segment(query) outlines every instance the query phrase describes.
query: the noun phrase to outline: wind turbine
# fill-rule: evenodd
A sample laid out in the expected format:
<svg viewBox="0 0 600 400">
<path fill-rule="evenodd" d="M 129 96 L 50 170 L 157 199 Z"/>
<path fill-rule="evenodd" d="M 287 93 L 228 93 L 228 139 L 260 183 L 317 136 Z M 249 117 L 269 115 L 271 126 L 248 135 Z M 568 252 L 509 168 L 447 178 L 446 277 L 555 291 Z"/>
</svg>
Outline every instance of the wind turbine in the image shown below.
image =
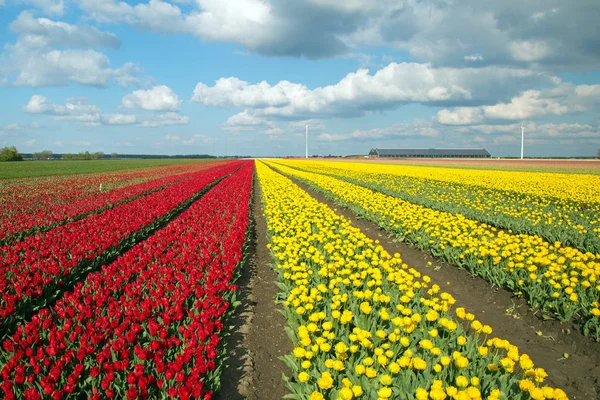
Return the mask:
<svg viewBox="0 0 600 400">
<path fill-rule="evenodd" d="M 305 137 L 306 143 L 305 154 L 305 158 L 308 159 L 308 135 L 309 125 L 306 125 L 306 130 Z"/>
<path fill-rule="evenodd" d="M 524 133 L 525 127 L 524 129 L 524 124 L 522 121 L 521 128 L 521 159 L 524 159 Z"/>
</svg>

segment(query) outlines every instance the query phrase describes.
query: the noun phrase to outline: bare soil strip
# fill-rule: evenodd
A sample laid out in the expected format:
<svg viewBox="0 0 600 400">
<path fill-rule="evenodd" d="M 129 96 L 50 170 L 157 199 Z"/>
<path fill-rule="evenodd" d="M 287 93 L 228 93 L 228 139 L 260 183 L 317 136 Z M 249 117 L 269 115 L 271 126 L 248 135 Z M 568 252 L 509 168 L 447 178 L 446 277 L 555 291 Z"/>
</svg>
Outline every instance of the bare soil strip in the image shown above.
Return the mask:
<svg viewBox="0 0 600 400">
<path fill-rule="evenodd" d="M 229 359 L 225 362 L 229 365 L 223 375 L 221 389 L 214 398 L 218 400 L 236 400 L 240 399 L 261 400 L 281 399 L 289 392 L 284 383 L 282 373 L 290 377 L 291 372 L 279 357 L 292 352 L 292 345 L 285 332 L 286 320 L 277 309 L 275 298 L 279 291 L 276 285 L 277 274 L 270 266 L 273 262 L 270 252 L 267 248 L 267 227 L 262 208 L 260 190 L 258 179 L 255 176 L 254 185 L 253 213 L 254 223 L 254 240 L 249 250 L 254 253 L 238 281 L 240 288 L 240 304 L 233 318 L 234 327 L 227 345 Z"/>
<path fill-rule="evenodd" d="M 422 273 L 430 276 L 433 282 L 452 295 L 460 305 L 466 307 L 469 312 L 473 312 L 482 323 L 491 325 L 494 330 L 493 335 L 506 339 L 519 348 L 521 352 L 529 354 L 538 367 L 544 368 L 549 375 L 547 380 L 548 384 L 565 390 L 571 399 L 592 400 L 600 399 L 600 344 L 580 334 L 577 327 L 567 323 L 549 320 L 541 320 L 530 310 L 525 301 L 513 296 L 510 292 L 490 286 L 485 280 L 472 276 L 468 271 L 437 260 L 424 252 L 397 241 L 385 231 L 373 223 L 363 219 L 358 219 L 353 212 L 339 206 L 297 179 L 291 179 L 299 186 L 319 201 L 326 204 L 348 219 L 366 235 L 372 239 L 378 239 L 384 248 L 390 253 L 398 252 L 409 266 Z"/>
</svg>

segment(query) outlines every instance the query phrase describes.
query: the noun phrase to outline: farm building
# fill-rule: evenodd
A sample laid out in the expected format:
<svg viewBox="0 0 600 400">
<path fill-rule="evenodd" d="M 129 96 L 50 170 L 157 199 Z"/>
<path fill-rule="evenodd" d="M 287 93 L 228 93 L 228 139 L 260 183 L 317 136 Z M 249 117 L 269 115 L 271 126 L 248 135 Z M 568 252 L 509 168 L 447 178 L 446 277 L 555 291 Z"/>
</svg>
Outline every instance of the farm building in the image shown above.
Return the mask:
<svg viewBox="0 0 600 400">
<path fill-rule="evenodd" d="M 387 149 L 373 148 L 369 153 L 369 157 L 401 158 L 490 158 L 491 154 L 485 149 Z"/>
</svg>

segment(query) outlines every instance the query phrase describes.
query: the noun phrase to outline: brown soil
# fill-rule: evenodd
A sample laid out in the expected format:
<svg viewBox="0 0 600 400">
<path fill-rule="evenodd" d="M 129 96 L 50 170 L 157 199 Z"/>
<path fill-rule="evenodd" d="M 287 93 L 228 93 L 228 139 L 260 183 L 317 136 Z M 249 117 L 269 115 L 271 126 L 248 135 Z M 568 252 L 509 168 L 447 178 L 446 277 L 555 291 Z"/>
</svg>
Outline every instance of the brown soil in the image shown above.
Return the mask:
<svg viewBox="0 0 600 400">
<path fill-rule="evenodd" d="M 306 185 L 293 178 L 295 183 L 312 195 L 315 199 L 326 204 L 348 219 L 366 235 L 373 239 L 378 239 L 384 248 L 391 253 L 399 252 L 406 263 L 420 272 L 427 275 L 444 290 L 451 294 L 459 304 L 475 314 L 480 321 L 493 327 L 495 336 L 507 339 L 513 344 L 519 347 L 520 351 L 529 354 L 538 367 L 544 368 L 549 376 L 546 383 L 561 388 L 573 399 L 590 400 L 600 400 L 600 344 L 580 334 L 577 327 L 555 321 L 542 320 L 531 311 L 525 302 L 505 290 L 491 287 L 489 283 L 480 278 L 474 277 L 467 271 L 435 259 L 424 252 L 399 242 L 375 224 L 363 219 L 358 219 L 354 213 L 337 205 Z M 428 267 L 429 262 L 433 263 Z"/>
<path fill-rule="evenodd" d="M 274 300 L 279 291 L 276 285 L 277 273 L 269 266 L 273 262 L 270 252 L 267 248 L 267 228 L 262 209 L 260 190 L 258 179 L 254 178 L 253 208 L 254 228 L 252 244 L 248 251 L 253 253 L 238 282 L 240 286 L 240 304 L 233 319 L 234 326 L 232 334 L 229 338 L 227 350 L 229 358 L 226 362 L 228 366 L 223 375 L 221 389 L 214 398 L 218 400 L 236 400 L 240 399 L 261 400 L 281 399 L 289 392 L 282 378 L 282 374 L 290 375 L 289 368 L 278 358 L 292 351 L 292 345 L 285 332 L 286 322 Z"/>
</svg>

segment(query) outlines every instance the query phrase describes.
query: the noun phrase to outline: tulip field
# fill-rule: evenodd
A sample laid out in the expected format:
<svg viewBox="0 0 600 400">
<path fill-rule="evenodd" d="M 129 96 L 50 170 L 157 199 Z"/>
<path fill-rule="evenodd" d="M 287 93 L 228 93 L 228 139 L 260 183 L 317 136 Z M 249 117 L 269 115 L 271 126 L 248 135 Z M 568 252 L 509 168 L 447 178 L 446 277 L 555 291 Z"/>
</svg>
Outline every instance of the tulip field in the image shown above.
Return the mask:
<svg viewBox="0 0 600 400">
<path fill-rule="evenodd" d="M 596 251 L 600 230 L 600 195 L 596 189 L 600 186 L 600 177 L 588 175 L 576 180 L 569 176 L 559 179 L 530 174 L 510 177 L 497 172 L 485 173 L 471 171 L 444 175 L 444 171 L 430 171 L 423 174 L 437 173 L 436 179 L 442 179 L 435 193 L 419 194 L 418 190 L 405 197 L 416 196 L 421 200 L 412 202 L 402 199 L 412 186 L 395 180 L 397 175 L 376 174 L 368 169 L 390 169 L 382 166 L 362 167 L 368 172 L 357 172 L 356 164 L 335 163 L 339 168 L 287 163 L 276 166 L 283 172 L 299 178 L 376 223 L 405 242 L 412 243 L 438 257 L 469 270 L 494 285 L 506 288 L 525 298 L 533 308 L 538 308 L 545 317 L 566 321 L 574 320 L 580 323 L 585 334 L 600 339 L 600 251 Z M 434 207 L 419 205 L 421 201 Z M 435 185 L 431 181 L 422 185 Z M 585 239 L 574 239 L 579 235 Z M 483 187 L 480 191 L 476 182 Z M 459 210 L 451 213 L 453 207 Z"/>
<path fill-rule="evenodd" d="M 4 338 L 0 358 L 3 397 L 28 399 L 81 397 L 96 398 L 155 398 L 159 397 L 206 398 L 217 387 L 223 320 L 235 298 L 236 269 L 241 260 L 249 219 L 249 207 L 254 165 L 249 161 L 208 163 L 169 172 L 160 171 L 150 179 L 143 174 L 128 182 L 127 190 L 115 189 L 115 195 L 85 193 L 89 180 L 72 178 L 69 194 L 75 203 L 87 196 L 102 206 L 86 217 L 5 244 L 2 250 L 2 295 L 0 328 Z M 85 206 L 64 210 L 63 218 L 90 212 Z M 59 193 L 55 193 L 56 204 L 63 200 Z"/>
<path fill-rule="evenodd" d="M 600 176 L 501 171 L 307 160 L 268 159 L 262 160 L 218 160 L 90 173 L 0 180 L 0 394 L 4 399 L 226 399 L 242 379 L 253 389 L 235 398 L 317 400 L 385 399 L 416 400 L 503 400 L 588 398 L 598 366 L 580 366 L 590 374 L 572 378 L 563 361 L 581 355 L 565 353 L 558 361 L 544 356 L 534 344 L 550 336 L 531 328 L 531 337 L 498 335 L 496 326 L 461 302 L 424 269 L 352 221 L 355 216 L 382 229 L 385 235 L 453 268 L 466 270 L 490 286 L 524 302 L 543 328 L 567 323 L 585 349 L 598 349 L 600 329 Z M 247 298 L 257 280 L 268 282 L 276 295 L 257 306 L 258 296 Z M 248 325 L 240 321 L 240 308 L 274 316 L 247 319 Z M 253 368 L 241 370 L 234 366 L 239 346 Z M 502 324 L 525 324 L 510 314 Z M 546 346 L 559 346 L 563 339 L 556 334 Z M 259 345 L 247 339 L 258 331 Z M 281 383 L 284 390 L 275 389 L 273 378 Z M 236 332 L 246 339 L 233 343 Z"/>
</svg>

